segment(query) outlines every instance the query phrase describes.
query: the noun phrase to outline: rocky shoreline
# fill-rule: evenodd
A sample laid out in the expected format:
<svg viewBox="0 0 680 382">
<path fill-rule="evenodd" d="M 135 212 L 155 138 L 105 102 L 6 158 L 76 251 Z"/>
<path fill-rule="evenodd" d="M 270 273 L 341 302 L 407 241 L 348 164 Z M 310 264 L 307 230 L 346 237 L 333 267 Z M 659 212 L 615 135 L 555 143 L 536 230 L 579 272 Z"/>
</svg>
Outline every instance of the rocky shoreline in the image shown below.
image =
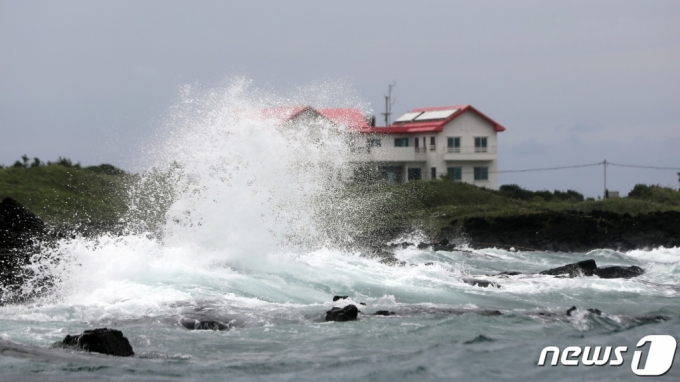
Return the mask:
<svg viewBox="0 0 680 382">
<path fill-rule="evenodd" d="M 610 249 L 622 251 L 660 247 L 673 247 L 680 246 L 680 212 L 672 211 L 651 213 L 634 216 L 601 211 L 586 213 L 574 211 L 567 211 L 492 218 L 470 218 L 463 222 L 459 231 L 464 237 L 471 248 L 485 248 L 492 247 L 530 251 L 573 252 L 587 252 L 594 249 Z M 440 236 L 449 236 L 454 233 L 455 229 L 445 229 Z M 459 221 L 453 220 L 451 226 L 457 225 Z"/>
<path fill-rule="evenodd" d="M 621 251 L 680 246 L 680 212 L 672 211 L 643 214 L 636 216 L 600 211 L 585 212 L 565 211 L 490 218 L 470 218 L 460 223 L 456 220 L 451 221 L 449 226 L 441 230 L 437 241 L 430 243 L 414 243 L 384 244 L 389 238 L 382 238 L 365 246 L 366 255 L 380 258 L 381 262 L 393 265 L 407 265 L 394 257 L 394 248 L 414 245 L 421 249 L 428 248 L 435 251 L 451 251 L 457 247 L 455 243 L 465 242 L 472 249 L 493 247 L 526 251 L 573 252 L 587 252 L 594 249 L 612 249 Z M 32 256 L 41 253 L 56 240 L 77 231 L 79 235 L 88 236 L 104 231 L 119 235 L 125 230 L 120 224 L 96 223 L 68 229 L 51 229 L 25 207 L 10 198 L 5 198 L 0 204 L 0 287 L 0 304 L 21 302 L 22 299 L 34 297 L 24 294 L 20 297 L 11 291 L 22 286 L 24 278 L 33 277 L 24 271 Z M 598 276 L 626 277 L 630 275 L 635 276 L 638 270 L 598 269 Z M 39 289 L 49 289 L 50 280 L 44 280 Z M 480 281 L 469 281 L 475 285 L 480 285 Z M 42 290 L 36 290 L 32 294 L 39 295 Z M 391 232 L 393 237 L 399 233 Z"/>
<path fill-rule="evenodd" d="M 550 213 L 490 219 L 473 218 L 464 222 L 458 234 L 464 234 L 471 248 L 492 246 L 525 250 L 537 250 L 571 252 L 583 252 L 597 248 L 629 249 L 679 245 L 680 213 L 670 212 L 633 216 L 598 212 L 588 214 L 568 213 Z M 33 294 L 14 296 L 11 288 L 20 288 L 25 278 L 29 276 L 24 269 L 33 255 L 40 254 L 57 239 L 64 236 L 65 231 L 51 230 L 37 217 L 14 200 L 6 198 L 0 204 L 0 304 L 24 302 L 49 291 L 50 282 L 46 279 Z M 598 267 L 595 260 L 590 259 L 530 274 L 510 270 L 492 274 L 468 275 L 459 281 L 478 288 L 503 288 L 503 281 L 513 277 L 567 277 L 632 278 L 644 274 L 644 269 L 636 266 L 618 266 Z M 134 352 L 129 342 L 119 330 L 99 328 L 68 336 L 54 347 L 120 356 L 133 356 Z M 373 309 L 360 302 L 361 310 L 353 303 L 327 310 L 318 320 L 336 322 L 355 321 L 363 316 L 406 316 L 423 313 L 460 315 L 470 313 L 488 316 L 505 315 L 501 311 L 490 309 L 454 309 L 415 311 L 411 309 L 393 311 L 379 310 L 369 313 Z M 458 248 L 457 244 L 445 238 L 433 243 L 402 243 L 379 246 L 384 261 L 396 266 L 409 265 L 394 258 L 393 252 L 395 248 L 413 246 L 424 250 L 441 251 L 458 251 L 469 256 L 490 256 L 473 250 Z M 234 323 L 215 320 L 182 318 L 179 323 L 187 330 L 231 330 Z M 556 320 L 566 320 L 577 312 L 578 308 L 572 307 L 564 313 L 542 312 L 526 314 Z M 670 318 L 665 316 L 626 317 L 632 323 L 665 321 Z M 599 309 L 585 309 L 581 314 L 603 315 Z M 333 297 L 334 302 L 352 299 L 347 294 Z M 426 262 L 423 266 L 434 265 Z"/>
</svg>

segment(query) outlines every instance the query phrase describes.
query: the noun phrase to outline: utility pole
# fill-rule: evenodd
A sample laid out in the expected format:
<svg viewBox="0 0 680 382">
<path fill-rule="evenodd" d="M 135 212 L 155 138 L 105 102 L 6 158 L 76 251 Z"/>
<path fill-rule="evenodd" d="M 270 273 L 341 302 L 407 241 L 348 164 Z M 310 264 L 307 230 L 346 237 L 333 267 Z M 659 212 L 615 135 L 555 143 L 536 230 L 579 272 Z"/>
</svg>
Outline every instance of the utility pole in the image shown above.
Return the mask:
<svg viewBox="0 0 680 382">
<path fill-rule="evenodd" d="M 385 116 L 384 117 L 385 121 L 385 127 L 389 127 L 390 123 L 391 108 L 394 103 L 391 96 L 392 90 L 396 85 L 396 81 L 392 84 L 388 85 L 388 93 L 385 97 L 385 113 L 380 113 Z"/>
<path fill-rule="evenodd" d="M 608 198 L 607 183 L 606 173 L 607 163 L 606 158 L 603 163 L 604 165 L 604 195 L 603 199 L 607 199 Z"/>
</svg>

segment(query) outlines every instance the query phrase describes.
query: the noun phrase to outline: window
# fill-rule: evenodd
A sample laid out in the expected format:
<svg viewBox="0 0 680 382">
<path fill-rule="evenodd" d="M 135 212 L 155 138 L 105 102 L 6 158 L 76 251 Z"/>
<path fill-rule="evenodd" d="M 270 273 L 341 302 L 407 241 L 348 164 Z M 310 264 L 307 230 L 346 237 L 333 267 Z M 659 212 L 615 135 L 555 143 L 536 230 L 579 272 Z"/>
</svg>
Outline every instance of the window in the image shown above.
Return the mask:
<svg viewBox="0 0 680 382">
<path fill-rule="evenodd" d="M 422 179 L 421 178 L 421 169 L 419 168 L 408 168 L 407 172 L 408 178 L 409 181 L 418 180 Z"/>
<path fill-rule="evenodd" d="M 404 168 L 399 166 L 379 166 L 379 171 L 386 183 L 391 184 L 402 183 L 404 174 Z"/>
<path fill-rule="evenodd" d="M 460 152 L 460 147 L 461 147 L 460 143 L 461 139 L 460 137 L 448 137 L 447 142 L 448 152 Z"/>
<path fill-rule="evenodd" d="M 418 148 L 419 146 L 419 139 L 420 138 L 416 137 L 414 139 L 414 147 Z"/>
<path fill-rule="evenodd" d="M 487 137 L 475 137 L 475 152 L 487 152 Z"/>
<path fill-rule="evenodd" d="M 395 147 L 408 147 L 408 138 L 395 138 L 395 144 L 394 142 Z"/>
<path fill-rule="evenodd" d="M 367 139 L 367 147 L 381 147 L 381 141 L 380 139 L 376 139 L 370 138 L 372 139 Z"/>
<path fill-rule="evenodd" d="M 437 174 L 436 167 L 432 167 L 431 170 L 431 179 L 433 179 L 433 180 L 437 178 Z"/>
<path fill-rule="evenodd" d="M 474 167 L 474 180 L 488 180 L 488 167 Z"/>
<path fill-rule="evenodd" d="M 436 141 L 434 136 L 433 136 L 431 137 L 430 138 L 430 149 L 431 151 L 436 149 Z"/>
<path fill-rule="evenodd" d="M 450 179 L 457 180 L 459 181 L 462 180 L 462 168 L 460 167 L 448 167 L 447 170 L 447 174 Z"/>
</svg>

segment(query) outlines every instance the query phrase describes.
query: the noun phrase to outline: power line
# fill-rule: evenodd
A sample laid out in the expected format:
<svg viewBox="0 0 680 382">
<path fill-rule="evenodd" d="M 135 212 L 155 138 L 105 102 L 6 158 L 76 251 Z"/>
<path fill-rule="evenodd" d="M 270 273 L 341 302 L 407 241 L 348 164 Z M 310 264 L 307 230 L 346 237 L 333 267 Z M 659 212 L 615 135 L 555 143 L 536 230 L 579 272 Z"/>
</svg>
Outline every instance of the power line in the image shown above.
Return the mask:
<svg viewBox="0 0 680 382">
<path fill-rule="evenodd" d="M 676 171 L 680 170 L 680 168 L 668 167 L 648 166 L 629 165 L 625 164 L 619 164 L 615 163 L 607 162 L 608 165 L 623 167 L 640 168 L 650 169 L 667 170 L 676 170 Z"/>
<path fill-rule="evenodd" d="M 604 164 L 604 162 L 600 162 L 598 163 L 588 164 L 569 166 L 554 167 L 546 168 L 527 169 L 519 170 L 506 170 L 502 171 L 490 172 L 491 173 L 506 173 L 529 172 L 542 171 L 557 170 L 587 167 L 599 166 Z"/>
</svg>

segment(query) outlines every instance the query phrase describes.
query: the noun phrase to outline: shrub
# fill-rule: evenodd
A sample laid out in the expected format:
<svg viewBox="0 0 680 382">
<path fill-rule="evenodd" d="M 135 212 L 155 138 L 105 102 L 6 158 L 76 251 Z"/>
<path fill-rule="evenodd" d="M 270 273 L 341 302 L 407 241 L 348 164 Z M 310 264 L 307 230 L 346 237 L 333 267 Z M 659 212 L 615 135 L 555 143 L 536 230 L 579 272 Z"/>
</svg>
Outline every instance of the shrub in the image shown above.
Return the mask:
<svg viewBox="0 0 680 382">
<path fill-rule="evenodd" d="M 118 168 L 110 164 L 100 164 L 102 165 L 94 166 L 89 166 L 84 169 L 97 173 L 111 175 L 123 175 L 127 173 L 123 170 Z"/>
<path fill-rule="evenodd" d="M 565 192 L 557 190 L 551 193 L 551 192 L 547 190 L 535 191 L 535 192 L 527 190 L 515 184 L 508 185 L 502 185 L 499 190 L 499 193 L 505 197 L 527 201 L 543 200 L 544 201 L 568 201 L 575 202 L 584 200 L 584 196 L 576 191 L 572 190 L 568 190 Z"/>
<path fill-rule="evenodd" d="M 680 192 L 674 189 L 666 187 L 662 187 L 659 185 L 654 185 L 636 184 L 634 188 L 629 192 L 628 197 L 630 198 L 650 201 L 658 203 L 674 205 L 680 205 Z"/>
</svg>

